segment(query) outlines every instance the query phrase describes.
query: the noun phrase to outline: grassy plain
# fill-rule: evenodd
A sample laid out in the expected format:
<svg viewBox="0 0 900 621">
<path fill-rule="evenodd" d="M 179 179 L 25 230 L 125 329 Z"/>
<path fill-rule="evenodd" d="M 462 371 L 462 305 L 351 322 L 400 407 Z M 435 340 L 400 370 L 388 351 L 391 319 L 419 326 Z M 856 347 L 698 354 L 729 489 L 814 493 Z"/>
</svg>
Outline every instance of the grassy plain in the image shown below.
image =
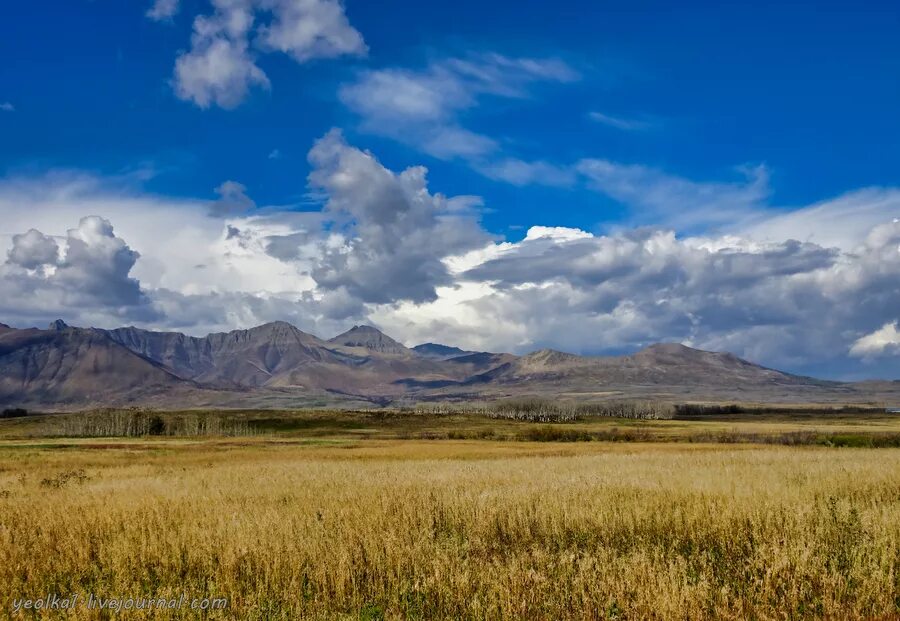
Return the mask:
<svg viewBox="0 0 900 621">
<path fill-rule="evenodd" d="M 159 413 L 167 421 L 174 421 L 176 430 L 184 428 L 183 419 L 196 419 L 213 421 L 215 429 L 235 429 L 237 436 L 258 435 L 272 438 L 361 440 L 366 439 L 485 439 L 506 441 L 575 440 L 703 442 L 733 443 L 738 442 L 829 445 L 829 439 L 849 440 L 851 444 L 868 445 L 874 439 L 886 439 L 900 447 L 900 415 L 880 412 L 859 413 L 823 410 L 816 410 L 805 413 L 771 411 L 748 414 L 730 414 L 685 418 L 649 420 L 594 416 L 586 416 L 570 422 L 550 424 L 460 412 L 440 414 L 384 410 L 358 411 L 328 410 L 241 410 L 207 411 L 190 410 Z M 69 433 L 70 422 L 109 417 L 107 411 L 12 418 L 0 421 L 0 440 L 96 436 L 95 425 L 85 425 L 85 433 Z"/>
<path fill-rule="evenodd" d="M 359 413 L 291 413 L 235 412 L 226 415 L 253 424 L 256 434 L 242 437 L 42 438 L 45 420 L 3 421 L 0 445 L 0 590 L 4 617 L 16 597 L 40 597 L 46 593 L 136 597 L 226 597 L 230 607 L 206 614 L 210 619 L 900 619 L 900 449 L 780 445 L 776 440 L 793 433 L 861 437 L 898 433 L 897 417 L 736 417 L 698 421 L 589 420 L 553 426 L 460 415 L 453 417 Z M 531 430 L 579 428 L 587 432 L 635 429 L 641 442 L 533 442 Z M 129 612 L 126 618 L 196 618 L 196 611 Z M 101 619 L 103 614 L 80 607 L 66 619 Z M 706 442 L 709 437 L 741 437 L 740 444 Z M 59 618 L 51 613 L 33 613 L 19 618 Z"/>
</svg>

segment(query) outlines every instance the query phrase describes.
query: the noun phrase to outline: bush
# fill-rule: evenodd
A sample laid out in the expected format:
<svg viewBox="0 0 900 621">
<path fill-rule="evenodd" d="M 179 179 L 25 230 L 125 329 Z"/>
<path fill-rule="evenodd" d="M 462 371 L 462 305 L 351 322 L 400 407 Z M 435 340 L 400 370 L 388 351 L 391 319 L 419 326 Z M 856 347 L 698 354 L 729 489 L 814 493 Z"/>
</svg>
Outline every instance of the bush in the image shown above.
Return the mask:
<svg viewBox="0 0 900 621">
<path fill-rule="evenodd" d="M 160 415 L 152 415 L 149 420 L 147 426 L 147 431 L 148 435 L 164 435 L 166 432 L 166 422 Z"/>
<path fill-rule="evenodd" d="M 798 404 L 793 406 L 773 405 L 703 404 L 699 402 L 674 405 L 675 418 L 688 420 L 696 418 L 747 414 L 752 415 L 773 414 L 807 416 L 862 414 L 874 414 L 879 415 L 885 413 L 882 407 L 845 405 L 837 406 L 819 406 Z"/>
<path fill-rule="evenodd" d="M 738 414 L 747 413 L 747 409 L 735 404 L 726 405 L 710 404 L 680 404 L 675 406 L 675 414 L 677 418 L 685 417 L 732 414 Z"/>
<path fill-rule="evenodd" d="M 28 411 L 23 408 L 5 408 L 0 414 L 0 418 L 12 418 L 23 417 L 28 416 Z"/>
<path fill-rule="evenodd" d="M 519 440 L 539 442 L 581 442 L 590 441 L 594 439 L 589 432 L 570 429 L 562 429 L 548 426 L 530 429 L 525 432 L 518 435 Z"/>
</svg>

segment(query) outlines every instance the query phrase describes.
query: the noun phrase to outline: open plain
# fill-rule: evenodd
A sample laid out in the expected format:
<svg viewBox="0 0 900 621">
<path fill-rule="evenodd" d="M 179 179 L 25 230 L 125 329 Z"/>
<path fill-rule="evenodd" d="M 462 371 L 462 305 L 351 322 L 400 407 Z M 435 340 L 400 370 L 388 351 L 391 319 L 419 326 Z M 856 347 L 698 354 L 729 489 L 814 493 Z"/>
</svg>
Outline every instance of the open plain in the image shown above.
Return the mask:
<svg viewBox="0 0 900 621">
<path fill-rule="evenodd" d="M 449 416 L 391 412 L 165 413 L 169 427 L 177 416 L 226 417 L 213 435 L 82 438 L 59 435 L 54 416 L 3 421 L 0 427 L 0 583 L 7 612 L 16 598 L 77 594 L 83 597 L 227 598 L 228 608 L 204 612 L 209 619 L 798 619 L 888 619 L 900 616 L 900 450 L 887 440 L 900 434 L 900 419 L 884 415 L 724 416 L 701 420 L 642 421 L 594 418 L 552 425 L 460 414 Z M 196 610 L 130 610 L 127 618 L 196 618 Z M 111 613 L 80 607 L 65 618 L 102 619 Z M 59 612 L 31 610 L 31 618 L 58 618 Z"/>
</svg>

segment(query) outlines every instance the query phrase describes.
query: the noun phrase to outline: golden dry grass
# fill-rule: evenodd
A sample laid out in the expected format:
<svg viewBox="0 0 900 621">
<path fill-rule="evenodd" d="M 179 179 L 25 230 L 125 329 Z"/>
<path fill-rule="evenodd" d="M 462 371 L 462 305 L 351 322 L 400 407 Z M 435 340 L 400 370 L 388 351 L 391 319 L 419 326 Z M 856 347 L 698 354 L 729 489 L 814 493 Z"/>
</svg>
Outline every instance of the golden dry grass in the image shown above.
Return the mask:
<svg viewBox="0 0 900 621">
<path fill-rule="evenodd" d="M 0 449 L 0 590 L 6 615 L 13 597 L 38 597 L 47 592 L 131 596 L 212 595 L 229 598 L 230 607 L 207 618 L 240 619 L 605 619 L 703 619 L 898 618 L 900 614 L 900 450 L 698 445 L 375 440 L 318 445 L 253 437 L 238 441 L 82 441 L 65 449 L 5 444 Z M 172 613 L 130 612 L 126 618 L 172 618 Z M 103 618 L 83 607 L 67 618 Z M 197 614 L 184 609 L 174 618 L 193 618 Z"/>
</svg>

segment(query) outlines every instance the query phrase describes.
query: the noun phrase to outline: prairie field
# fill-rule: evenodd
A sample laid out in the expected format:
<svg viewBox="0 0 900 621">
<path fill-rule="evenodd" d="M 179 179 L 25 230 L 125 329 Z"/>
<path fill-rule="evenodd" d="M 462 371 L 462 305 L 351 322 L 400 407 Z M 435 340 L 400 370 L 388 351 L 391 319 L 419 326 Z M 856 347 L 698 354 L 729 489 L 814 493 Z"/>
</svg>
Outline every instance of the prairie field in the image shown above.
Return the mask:
<svg viewBox="0 0 900 621">
<path fill-rule="evenodd" d="M 373 420 L 320 413 L 258 424 L 259 433 L 239 436 L 102 438 L 39 437 L 35 420 L 4 423 L 0 452 L 0 590 L 4 615 L 13 618 L 62 618 L 65 613 L 43 610 L 13 611 L 14 600 L 53 594 L 128 598 L 227 598 L 227 608 L 201 613 L 214 619 L 900 619 L 900 449 L 785 444 L 755 440 L 808 430 L 820 435 L 896 432 L 894 419 L 790 421 L 603 421 L 583 424 L 657 434 L 634 441 L 607 441 L 589 434 L 576 442 L 515 435 L 528 424 L 472 418 L 455 424 L 473 437 L 455 440 L 441 430 L 447 419 Z M 198 618 L 197 610 L 123 610 L 121 618 Z M 81 606 L 66 614 L 65 619 L 113 619 L 114 613 Z M 724 431 L 738 434 L 742 441 L 727 443 L 703 440 Z"/>
</svg>

